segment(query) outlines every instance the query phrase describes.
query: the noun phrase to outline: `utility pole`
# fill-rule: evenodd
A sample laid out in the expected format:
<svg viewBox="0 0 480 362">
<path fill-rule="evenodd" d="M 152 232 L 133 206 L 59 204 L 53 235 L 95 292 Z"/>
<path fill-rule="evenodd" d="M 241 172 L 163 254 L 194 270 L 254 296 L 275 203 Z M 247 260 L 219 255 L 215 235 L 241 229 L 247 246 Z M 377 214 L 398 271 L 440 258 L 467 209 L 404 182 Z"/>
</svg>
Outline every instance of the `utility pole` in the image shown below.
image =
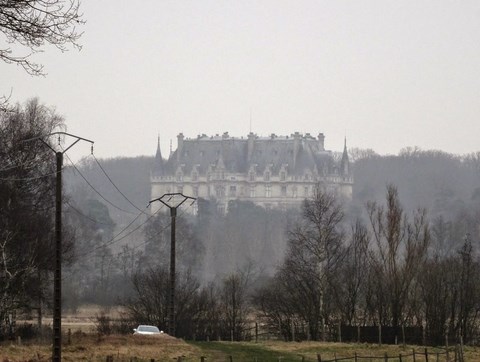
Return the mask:
<svg viewBox="0 0 480 362">
<path fill-rule="evenodd" d="M 76 139 L 72 144 L 62 151 L 57 151 L 40 137 L 38 137 L 26 140 L 23 142 L 39 139 L 56 154 L 56 185 L 55 208 L 55 260 L 54 283 L 53 325 L 53 341 L 52 362 L 61 362 L 61 322 L 62 310 L 61 299 L 62 295 L 61 290 L 61 277 L 62 255 L 62 222 L 61 218 L 62 208 L 62 178 L 63 154 L 81 140 L 91 143 L 93 148 L 93 141 L 64 132 L 55 132 L 48 135 L 49 136 L 58 135 L 60 143 L 60 135 L 72 137 Z"/>
<path fill-rule="evenodd" d="M 149 202 L 149 205 L 155 201 L 159 201 L 170 209 L 171 223 L 171 239 L 170 262 L 170 285 L 169 308 L 169 318 L 168 332 L 170 336 L 175 336 L 175 266 L 176 240 L 175 236 L 176 230 L 176 220 L 177 210 L 186 200 L 191 199 L 193 203 L 196 199 L 192 197 L 186 196 L 181 193 L 166 193 L 160 197 Z M 168 200 L 164 200 L 168 198 Z"/>
</svg>

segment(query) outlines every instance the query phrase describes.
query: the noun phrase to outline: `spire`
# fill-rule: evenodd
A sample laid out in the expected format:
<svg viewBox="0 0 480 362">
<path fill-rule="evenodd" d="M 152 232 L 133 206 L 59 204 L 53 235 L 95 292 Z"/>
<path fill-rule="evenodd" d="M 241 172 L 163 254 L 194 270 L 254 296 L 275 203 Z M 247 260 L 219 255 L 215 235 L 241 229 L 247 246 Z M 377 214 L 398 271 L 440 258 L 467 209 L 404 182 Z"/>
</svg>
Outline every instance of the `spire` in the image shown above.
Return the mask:
<svg viewBox="0 0 480 362">
<path fill-rule="evenodd" d="M 155 158 L 158 159 L 162 160 L 162 158 L 160 146 L 160 135 L 158 135 L 157 149 Z"/>
<path fill-rule="evenodd" d="M 346 137 L 345 135 L 344 142 L 344 148 L 342 156 L 341 165 L 341 169 L 342 175 L 348 175 L 349 173 L 349 160 L 347 148 L 347 142 Z"/>
<path fill-rule="evenodd" d="M 164 170 L 164 162 L 163 158 L 161 154 L 160 141 L 160 136 L 158 135 L 157 147 L 154 164 L 154 170 L 153 170 L 156 175 L 162 175 L 162 174 Z"/>
</svg>

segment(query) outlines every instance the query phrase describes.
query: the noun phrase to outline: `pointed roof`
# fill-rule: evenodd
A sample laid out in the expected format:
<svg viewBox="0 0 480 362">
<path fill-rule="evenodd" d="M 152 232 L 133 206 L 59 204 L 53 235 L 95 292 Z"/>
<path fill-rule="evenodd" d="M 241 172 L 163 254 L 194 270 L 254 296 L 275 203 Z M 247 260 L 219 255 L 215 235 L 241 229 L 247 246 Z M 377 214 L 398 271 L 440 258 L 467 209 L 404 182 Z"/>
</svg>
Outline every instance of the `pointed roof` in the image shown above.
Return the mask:
<svg viewBox="0 0 480 362">
<path fill-rule="evenodd" d="M 158 138 L 157 149 L 155 158 L 158 159 L 162 160 L 162 158 L 160 146 L 160 137 L 158 134 Z"/>
<path fill-rule="evenodd" d="M 161 153 L 160 142 L 160 136 L 158 135 L 157 149 L 156 152 L 154 163 L 154 173 L 157 175 L 162 175 L 164 171 L 164 161 Z"/>
<path fill-rule="evenodd" d="M 349 160 L 347 148 L 347 143 L 346 138 L 345 136 L 344 143 L 344 148 L 342 156 L 341 165 L 341 172 L 344 174 L 348 174 L 349 172 Z"/>
</svg>

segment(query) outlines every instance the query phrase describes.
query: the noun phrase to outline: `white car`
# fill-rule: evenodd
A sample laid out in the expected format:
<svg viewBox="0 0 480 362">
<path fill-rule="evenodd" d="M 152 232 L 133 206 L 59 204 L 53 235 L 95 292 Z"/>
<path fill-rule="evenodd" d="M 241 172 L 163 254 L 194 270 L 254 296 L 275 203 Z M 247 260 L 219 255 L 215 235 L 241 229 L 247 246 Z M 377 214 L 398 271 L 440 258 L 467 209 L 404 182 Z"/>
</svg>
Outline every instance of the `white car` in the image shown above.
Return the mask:
<svg viewBox="0 0 480 362">
<path fill-rule="evenodd" d="M 160 331 L 156 326 L 146 325 L 140 325 L 135 329 L 133 329 L 134 333 L 134 334 L 151 335 L 158 334 L 162 334 L 163 332 L 164 331 Z"/>
</svg>

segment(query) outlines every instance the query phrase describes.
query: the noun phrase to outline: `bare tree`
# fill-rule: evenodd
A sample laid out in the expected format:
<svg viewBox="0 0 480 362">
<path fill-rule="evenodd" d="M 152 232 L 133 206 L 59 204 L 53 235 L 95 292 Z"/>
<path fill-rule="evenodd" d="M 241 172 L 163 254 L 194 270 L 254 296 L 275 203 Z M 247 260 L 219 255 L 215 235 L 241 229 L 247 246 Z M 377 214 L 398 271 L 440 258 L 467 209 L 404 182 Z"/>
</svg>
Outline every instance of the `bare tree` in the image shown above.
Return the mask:
<svg viewBox="0 0 480 362">
<path fill-rule="evenodd" d="M 28 49 L 26 54 L 15 54 L 11 47 L 0 49 L 0 59 L 7 63 L 21 65 L 30 75 L 44 75 L 43 66 L 31 60 L 33 54 L 41 51 L 46 44 L 52 45 L 65 52 L 69 45 L 80 49 L 78 41 L 82 34 L 78 30 L 78 26 L 85 23 L 79 10 L 80 6 L 80 0 L 0 0 L 0 31 L 5 37 L 7 43 L 22 46 Z"/>
<path fill-rule="evenodd" d="M 248 315 L 250 311 L 250 287 L 256 274 L 252 263 L 247 263 L 244 268 L 228 275 L 223 280 L 220 292 L 221 298 L 221 307 L 223 311 L 222 315 L 223 323 L 223 330 L 224 338 L 228 338 L 236 340 L 243 340 L 245 333 L 245 329 L 248 323 Z"/>
<path fill-rule="evenodd" d="M 345 237 L 342 227 L 343 211 L 334 194 L 324 192 L 321 188 L 317 188 L 312 199 L 305 200 L 302 210 L 302 218 L 290 231 L 285 260 L 275 275 L 271 285 L 257 293 L 256 302 L 261 308 L 264 317 L 270 320 L 270 325 L 274 321 L 278 323 L 285 337 L 291 337 L 290 330 L 294 325 L 296 331 L 302 329 L 301 325 L 306 323 L 309 336 L 313 339 L 325 338 L 324 329 L 325 325 L 333 315 L 332 310 L 334 302 L 330 292 L 331 288 L 335 288 L 335 275 L 340 269 L 341 263 L 345 255 L 344 241 Z M 266 307 L 273 308 L 271 312 Z M 274 294 L 275 289 L 278 293 Z"/>
<path fill-rule="evenodd" d="M 41 315 L 41 304 L 44 299 L 48 274 L 52 271 L 53 246 L 52 242 L 54 199 L 55 165 L 51 151 L 40 142 L 21 142 L 24 140 L 43 136 L 48 143 L 46 135 L 62 125 L 63 120 L 50 109 L 40 104 L 37 99 L 32 99 L 23 106 L 17 105 L 13 112 L 0 112 L 0 250 L 1 254 L 0 269 L 0 294 L 3 298 L 0 302 L 0 314 L 13 312 L 20 307 L 26 310 L 36 307 Z M 4 319 L 0 318 L 0 326 Z M 64 245 L 67 250 L 70 245 Z"/>
<path fill-rule="evenodd" d="M 351 234 L 347 248 L 345 258 L 341 268 L 341 272 L 336 274 L 336 288 L 331 288 L 335 295 L 336 303 L 342 311 L 342 321 L 350 325 L 357 323 L 360 314 L 359 312 L 365 297 L 365 290 L 367 281 L 365 277 L 368 271 L 368 262 L 369 235 L 366 228 L 358 219 L 351 229 Z"/>
<path fill-rule="evenodd" d="M 409 298 L 417 277 L 426 259 L 430 238 L 430 233 L 425 210 L 419 210 L 414 216 L 411 223 L 404 213 L 399 201 L 398 192 L 394 185 L 387 186 L 386 208 L 370 202 L 367 206 L 372 233 L 376 248 L 371 254 L 372 267 L 377 281 L 378 295 L 377 301 L 388 303 L 384 305 L 377 305 L 377 312 L 388 310 L 389 321 L 393 327 L 399 327 L 406 317 Z M 388 321 L 379 320 L 384 323 Z"/>
</svg>

